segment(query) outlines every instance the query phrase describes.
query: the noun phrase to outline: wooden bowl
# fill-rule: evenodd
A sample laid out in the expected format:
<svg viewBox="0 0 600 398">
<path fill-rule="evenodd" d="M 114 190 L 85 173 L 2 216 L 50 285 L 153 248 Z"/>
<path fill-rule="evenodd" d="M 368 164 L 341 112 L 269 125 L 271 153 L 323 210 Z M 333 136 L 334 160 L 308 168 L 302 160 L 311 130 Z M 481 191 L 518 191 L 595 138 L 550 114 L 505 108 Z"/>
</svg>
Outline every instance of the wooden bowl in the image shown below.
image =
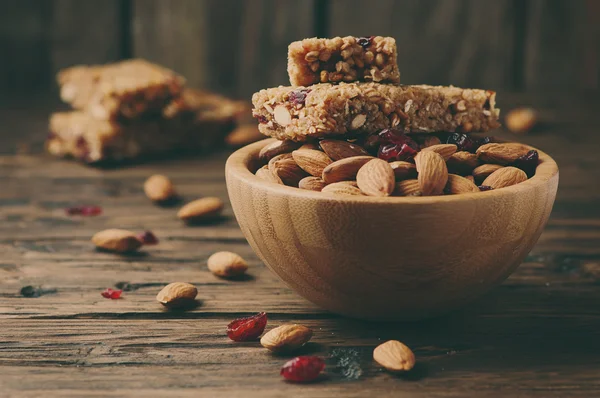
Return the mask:
<svg viewBox="0 0 600 398">
<path fill-rule="evenodd" d="M 557 164 L 546 154 L 539 150 L 540 162 L 534 177 L 520 184 L 494 191 L 448 196 L 383 198 L 351 196 L 336 196 L 266 182 L 252 173 L 259 167 L 258 154 L 261 148 L 273 140 L 269 139 L 251 144 L 233 153 L 226 163 L 226 176 L 228 192 L 236 218 L 247 240 L 264 263 L 295 291 L 310 301 L 332 312 L 363 319 L 386 320 L 416 319 L 435 315 L 455 308 L 477 297 L 505 279 L 515 270 L 536 243 L 549 217 L 555 198 L 559 179 Z"/>
</svg>

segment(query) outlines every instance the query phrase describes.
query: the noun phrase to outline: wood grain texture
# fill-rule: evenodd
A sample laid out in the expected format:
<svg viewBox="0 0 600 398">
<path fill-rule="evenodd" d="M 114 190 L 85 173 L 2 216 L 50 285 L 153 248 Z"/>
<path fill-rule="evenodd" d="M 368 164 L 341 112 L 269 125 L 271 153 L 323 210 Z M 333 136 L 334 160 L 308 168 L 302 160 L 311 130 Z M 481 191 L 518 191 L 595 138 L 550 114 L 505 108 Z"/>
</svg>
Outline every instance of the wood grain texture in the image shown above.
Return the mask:
<svg viewBox="0 0 600 398">
<path fill-rule="evenodd" d="M 503 109 L 525 104 L 537 108 L 545 125 L 518 139 L 548 152 L 561 166 L 561 182 L 551 219 L 533 250 L 511 277 L 480 299 L 461 310 L 444 317 L 417 323 L 371 323 L 339 317 L 320 310 L 283 285 L 250 250 L 228 204 L 219 223 L 188 228 L 175 218 L 176 208 L 156 208 L 143 194 L 143 183 L 150 174 L 161 173 L 170 177 L 186 202 L 202 196 L 228 197 L 223 179 L 226 152 L 199 159 L 187 158 L 115 170 L 93 169 L 38 153 L 47 115 L 56 105 L 21 110 L 0 108 L 0 267 L 0 396 L 102 396 L 319 397 L 513 397 L 590 397 L 599 396 L 600 303 L 600 185 L 589 182 L 600 181 L 598 98 L 563 95 L 504 95 L 500 98 Z M 270 314 L 268 329 L 290 321 L 304 324 L 314 329 L 313 343 L 303 352 L 327 356 L 327 378 L 315 384 L 298 386 L 281 381 L 278 369 L 290 356 L 273 356 L 255 342 L 236 344 L 225 338 L 225 327 L 231 319 L 264 310 Z M 147 256 L 123 257 L 95 251 L 88 239 L 97 231 L 111 227 L 153 230 L 160 239 L 159 245 L 142 249 Z M 384 372 L 372 362 L 372 349 L 386 339 L 402 340 L 417 356 L 416 372 L 401 378 Z M 189 312 L 166 312 L 154 298 L 159 290 L 173 280 L 195 283 L 202 305 Z M 216 278 L 205 268 L 208 256 L 219 249 L 240 253 L 249 263 L 250 279 L 233 282 Z M 64 206 L 93 202 L 104 207 L 104 214 L 94 218 L 66 217 Z M 132 283 L 137 290 L 124 292 L 123 300 L 111 301 L 100 297 L 101 290 L 123 280 Z M 56 293 L 34 298 L 21 297 L 18 290 L 27 284 L 57 289 Z M 14 155 L 15 130 L 34 153 Z M 507 132 L 498 132 L 502 138 L 515 138 Z"/>
<path fill-rule="evenodd" d="M 299 2 L 291 0 L 262 0 L 250 2 L 238 0 L 177 0 L 166 2 L 158 0 L 134 0 L 134 54 L 165 65 L 183 74 L 192 86 L 205 87 L 240 98 L 249 98 L 253 92 L 265 87 L 275 86 L 287 83 L 286 60 L 288 42 L 312 35 L 312 0 Z"/>
</svg>

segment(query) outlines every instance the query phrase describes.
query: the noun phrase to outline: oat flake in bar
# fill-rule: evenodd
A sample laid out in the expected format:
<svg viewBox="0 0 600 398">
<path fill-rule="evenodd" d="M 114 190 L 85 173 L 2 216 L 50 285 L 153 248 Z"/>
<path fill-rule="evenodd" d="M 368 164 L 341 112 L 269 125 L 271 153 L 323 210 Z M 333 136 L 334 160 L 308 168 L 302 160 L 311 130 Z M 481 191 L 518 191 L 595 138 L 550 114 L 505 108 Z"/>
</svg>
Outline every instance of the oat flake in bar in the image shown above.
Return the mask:
<svg viewBox="0 0 600 398">
<path fill-rule="evenodd" d="M 397 64 L 397 51 L 395 39 L 390 37 L 373 36 L 367 37 L 337 37 L 329 39 L 311 38 L 291 43 L 288 49 L 288 72 L 291 85 L 296 86 L 307 86 L 315 83 L 365 81 L 396 84 L 400 83 L 400 75 Z"/>
<path fill-rule="evenodd" d="M 149 113 L 158 113 L 166 105 L 181 94 L 185 82 L 184 78 L 170 70 L 140 59 L 135 59 L 101 66 L 75 66 L 61 71 L 57 76 L 62 100 L 72 105 L 75 109 L 84 110 L 97 119 L 115 121 L 123 119 L 133 119 Z"/>
<path fill-rule="evenodd" d="M 327 83 L 314 85 L 309 87 L 280 87 L 261 90 L 253 95 L 253 116 L 259 120 L 259 129 L 263 134 L 283 140 L 305 141 L 310 138 L 345 136 L 349 137 L 374 134 L 385 128 L 394 127 L 403 131 L 416 133 L 435 132 L 484 132 L 499 126 L 498 119 L 500 110 L 495 107 L 495 92 L 486 90 L 422 85 L 413 86 L 409 85 L 399 86 L 371 83 L 343 83 L 335 85 Z"/>
</svg>

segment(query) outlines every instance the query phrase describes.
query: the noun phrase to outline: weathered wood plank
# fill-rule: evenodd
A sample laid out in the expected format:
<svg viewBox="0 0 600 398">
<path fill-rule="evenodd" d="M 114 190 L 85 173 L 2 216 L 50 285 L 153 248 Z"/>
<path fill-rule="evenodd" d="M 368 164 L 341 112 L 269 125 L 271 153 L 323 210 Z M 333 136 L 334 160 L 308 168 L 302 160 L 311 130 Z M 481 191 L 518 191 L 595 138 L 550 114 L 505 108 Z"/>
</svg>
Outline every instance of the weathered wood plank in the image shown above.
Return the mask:
<svg viewBox="0 0 600 398">
<path fill-rule="evenodd" d="M 373 2 L 354 0 L 331 0 L 330 36 L 361 35 L 378 35 L 395 37 L 398 47 L 398 61 L 402 82 L 406 84 L 434 84 L 482 87 L 509 90 L 515 87 L 514 36 L 516 29 L 515 2 L 508 0 L 495 1 L 491 3 L 474 0 L 465 1 L 451 0 L 403 1 L 385 0 Z"/>
<path fill-rule="evenodd" d="M 134 16 L 133 31 L 134 54 L 168 66 L 183 74 L 192 86 L 204 87 L 241 98 L 249 98 L 253 92 L 262 88 L 284 84 L 288 81 L 286 68 L 287 46 L 291 40 L 312 35 L 312 0 L 300 2 L 289 0 L 282 1 L 264 0 L 249 2 L 237 0 L 177 0 L 166 2 L 158 0 L 134 0 Z"/>
</svg>

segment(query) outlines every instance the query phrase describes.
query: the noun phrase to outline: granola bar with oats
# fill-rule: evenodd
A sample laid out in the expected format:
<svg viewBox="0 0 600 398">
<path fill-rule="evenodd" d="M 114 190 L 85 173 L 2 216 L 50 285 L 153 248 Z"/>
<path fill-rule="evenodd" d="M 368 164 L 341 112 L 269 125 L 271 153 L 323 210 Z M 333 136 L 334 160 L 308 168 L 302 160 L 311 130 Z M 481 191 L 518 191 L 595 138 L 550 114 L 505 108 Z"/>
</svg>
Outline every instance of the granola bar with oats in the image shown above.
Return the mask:
<svg viewBox="0 0 600 398">
<path fill-rule="evenodd" d="M 75 158 L 87 163 L 111 163 L 143 157 L 159 155 L 173 151 L 201 151 L 222 144 L 225 136 L 235 127 L 238 114 L 243 108 L 244 104 L 214 94 L 190 89 L 186 89 L 180 98 L 165 108 L 161 117 L 124 124 L 94 118 L 88 113 L 81 111 L 61 112 L 51 115 L 49 126 L 50 133 L 46 143 L 47 149 L 52 155 Z"/>
<path fill-rule="evenodd" d="M 107 65 L 77 66 L 65 69 L 58 73 L 57 78 L 60 88 L 60 95 L 62 100 L 72 105 L 75 109 L 84 110 L 97 119 L 115 121 L 123 119 L 132 119 L 150 113 L 159 113 L 170 102 L 181 94 L 185 81 L 183 77 L 168 69 L 140 59 L 133 59 Z"/>
<path fill-rule="evenodd" d="M 373 36 L 367 37 L 358 37 L 348 36 L 328 39 L 310 38 L 290 43 L 288 50 L 288 72 L 291 85 L 296 86 L 306 86 L 318 83 L 328 83 L 361 81 L 398 84 L 400 80 L 400 74 L 397 64 L 397 51 L 395 39 L 390 37 Z"/>
<path fill-rule="evenodd" d="M 265 135 L 287 140 L 304 141 L 310 138 L 369 135 L 391 127 L 410 133 L 447 132 L 484 132 L 499 126 L 498 119 L 500 110 L 495 107 L 495 92 L 487 90 L 421 85 L 389 85 L 374 83 L 348 83 L 332 84 L 326 83 L 305 87 L 280 87 L 261 90 L 253 95 L 253 116 L 259 120 L 259 130 Z"/>
</svg>

